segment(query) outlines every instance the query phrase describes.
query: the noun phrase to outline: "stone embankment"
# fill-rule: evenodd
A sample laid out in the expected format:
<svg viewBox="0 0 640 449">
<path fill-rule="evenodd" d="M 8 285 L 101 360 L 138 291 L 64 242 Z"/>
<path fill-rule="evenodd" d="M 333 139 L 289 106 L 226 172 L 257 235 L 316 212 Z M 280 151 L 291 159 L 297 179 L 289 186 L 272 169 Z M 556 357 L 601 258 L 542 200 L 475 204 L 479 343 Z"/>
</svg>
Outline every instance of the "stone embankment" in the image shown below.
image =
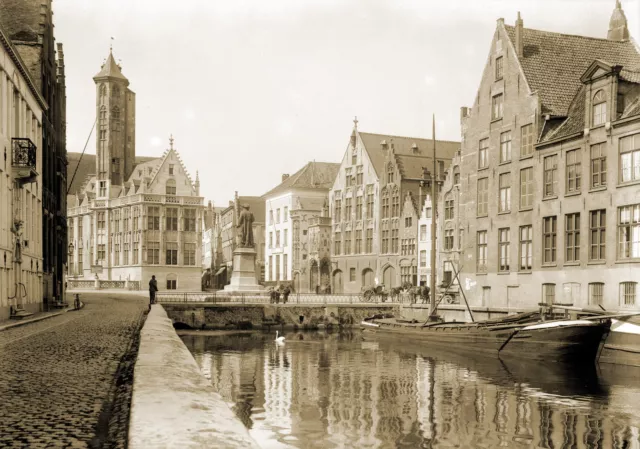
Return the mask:
<svg viewBox="0 0 640 449">
<path fill-rule="evenodd" d="M 246 429 L 201 372 L 194 358 L 174 330 L 172 323 L 161 305 L 153 305 L 140 335 L 140 345 L 135 368 L 129 432 L 129 449 L 216 448 L 259 448 Z"/>
</svg>

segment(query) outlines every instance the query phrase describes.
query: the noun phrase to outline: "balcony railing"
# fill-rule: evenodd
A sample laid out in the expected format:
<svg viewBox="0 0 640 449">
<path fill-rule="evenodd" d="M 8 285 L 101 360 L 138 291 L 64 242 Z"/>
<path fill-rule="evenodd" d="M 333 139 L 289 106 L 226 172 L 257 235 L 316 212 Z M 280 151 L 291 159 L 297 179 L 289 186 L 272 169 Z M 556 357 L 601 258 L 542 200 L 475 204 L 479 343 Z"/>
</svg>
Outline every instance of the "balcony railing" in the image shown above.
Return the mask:
<svg viewBox="0 0 640 449">
<path fill-rule="evenodd" d="M 36 160 L 37 148 L 29 138 L 12 138 L 12 166 L 19 168 L 35 168 L 36 164 Z"/>
</svg>

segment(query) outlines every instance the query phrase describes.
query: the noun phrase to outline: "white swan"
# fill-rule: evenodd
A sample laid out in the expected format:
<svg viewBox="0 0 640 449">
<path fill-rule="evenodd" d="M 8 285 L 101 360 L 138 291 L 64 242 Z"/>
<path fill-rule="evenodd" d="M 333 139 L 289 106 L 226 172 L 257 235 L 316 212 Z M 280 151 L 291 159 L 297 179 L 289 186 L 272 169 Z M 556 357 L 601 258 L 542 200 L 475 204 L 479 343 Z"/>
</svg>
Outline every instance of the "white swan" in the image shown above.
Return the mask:
<svg viewBox="0 0 640 449">
<path fill-rule="evenodd" d="M 285 337 L 283 336 L 278 336 L 278 330 L 276 330 L 276 337 L 274 341 L 277 343 L 284 343 Z"/>
</svg>

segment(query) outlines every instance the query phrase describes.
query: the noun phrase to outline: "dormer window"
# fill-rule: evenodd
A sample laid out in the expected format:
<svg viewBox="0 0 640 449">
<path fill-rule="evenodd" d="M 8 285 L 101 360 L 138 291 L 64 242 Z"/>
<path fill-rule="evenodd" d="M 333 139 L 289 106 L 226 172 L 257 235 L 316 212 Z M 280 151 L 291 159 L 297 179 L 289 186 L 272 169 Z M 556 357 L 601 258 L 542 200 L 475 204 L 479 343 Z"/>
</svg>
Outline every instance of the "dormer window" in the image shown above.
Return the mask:
<svg viewBox="0 0 640 449">
<path fill-rule="evenodd" d="M 604 92 L 600 90 L 593 96 L 592 117 L 592 126 L 598 126 L 604 124 L 606 121 L 606 100 Z"/>
</svg>

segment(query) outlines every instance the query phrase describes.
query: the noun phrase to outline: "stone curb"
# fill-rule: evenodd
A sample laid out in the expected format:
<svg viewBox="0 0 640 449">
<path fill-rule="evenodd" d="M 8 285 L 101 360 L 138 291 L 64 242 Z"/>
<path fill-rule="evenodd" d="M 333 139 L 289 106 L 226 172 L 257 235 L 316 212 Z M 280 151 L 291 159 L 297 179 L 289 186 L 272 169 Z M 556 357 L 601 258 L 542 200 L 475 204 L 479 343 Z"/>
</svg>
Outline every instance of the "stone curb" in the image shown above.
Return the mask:
<svg viewBox="0 0 640 449">
<path fill-rule="evenodd" d="M 63 311 L 57 312 L 50 314 L 29 319 L 21 320 L 14 323 L 9 324 L 0 326 L 0 332 L 13 328 L 41 321 L 61 315 L 68 312 L 65 310 Z"/>
<path fill-rule="evenodd" d="M 194 358 L 175 331 L 171 321 L 160 304 L 153 304 L 140 334 L 140 346 L 135 366 L 129 425 L 129 449 L 174 449 L 236 448 L 261 449 L 245 427 L 202 373 Z"/>
</svg>

